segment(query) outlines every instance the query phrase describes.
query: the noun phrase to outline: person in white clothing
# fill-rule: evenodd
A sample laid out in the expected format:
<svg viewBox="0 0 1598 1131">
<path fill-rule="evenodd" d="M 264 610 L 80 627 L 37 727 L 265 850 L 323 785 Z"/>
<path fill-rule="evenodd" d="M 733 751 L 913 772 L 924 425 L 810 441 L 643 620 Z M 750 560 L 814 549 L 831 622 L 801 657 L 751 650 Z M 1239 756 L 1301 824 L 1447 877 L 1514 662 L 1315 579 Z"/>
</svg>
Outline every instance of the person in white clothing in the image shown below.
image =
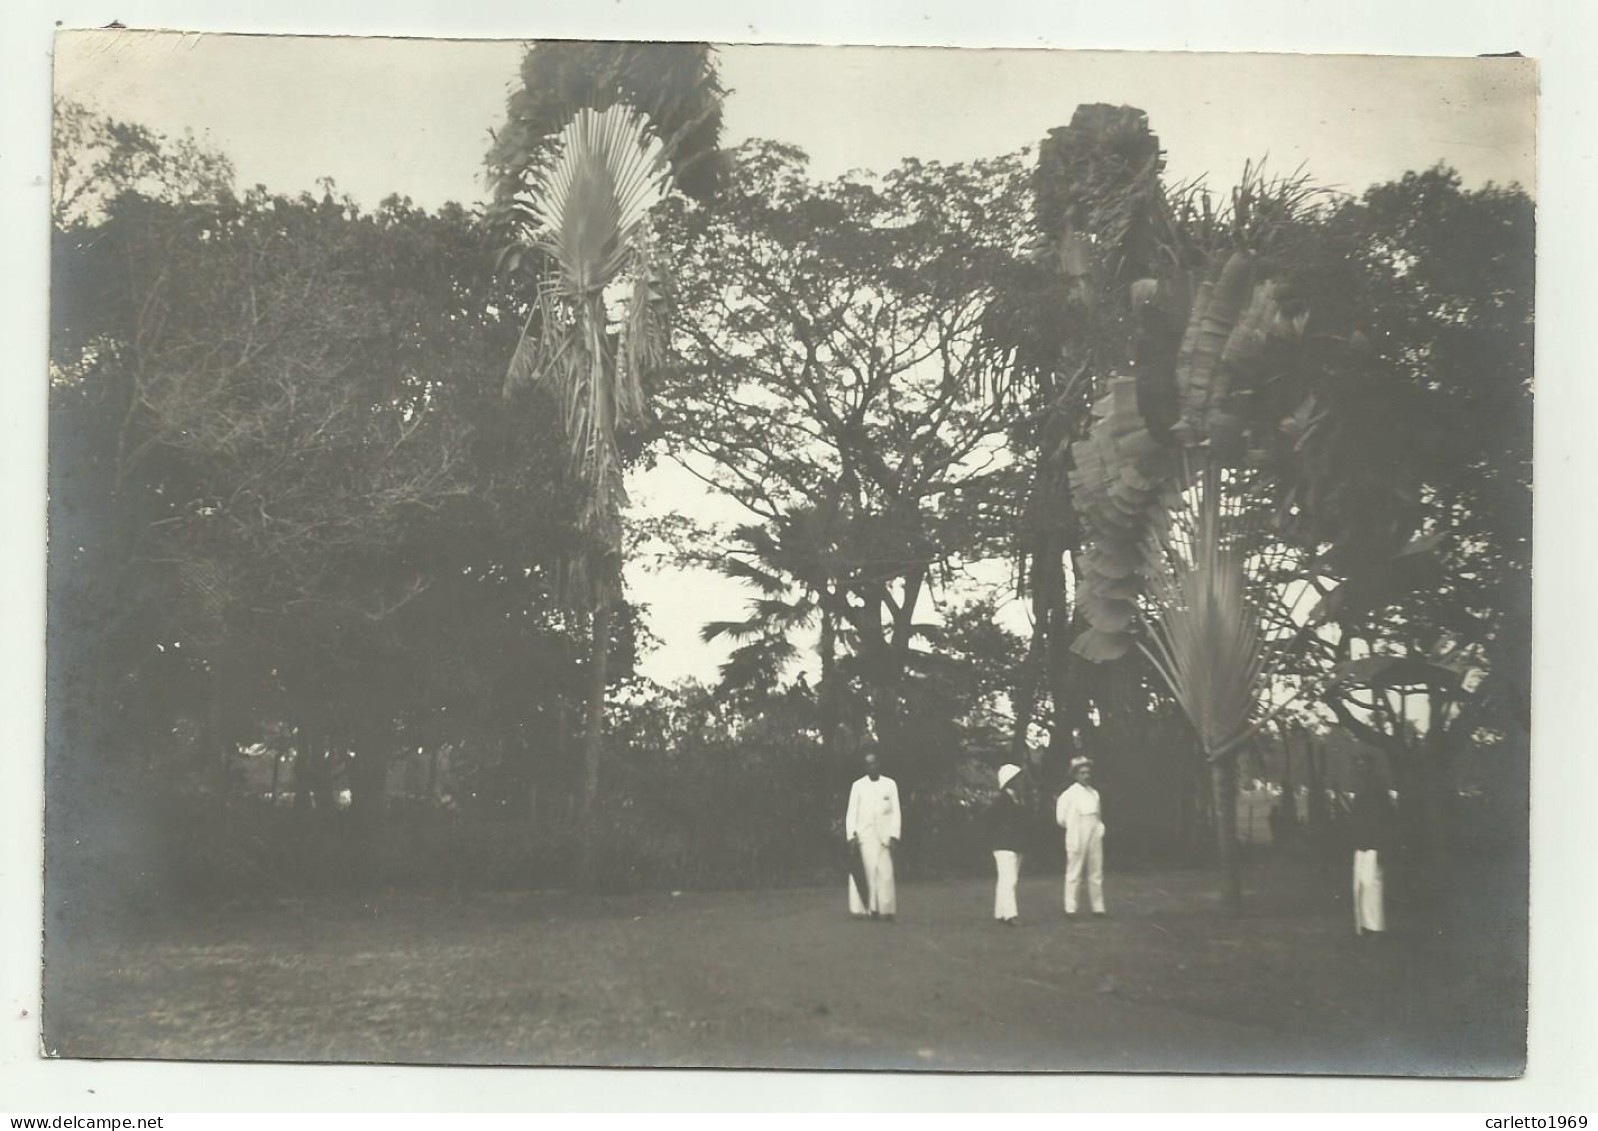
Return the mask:
<svg viewBox="0 0 1598 1131">
<path fill-rule="evenodd" d="M 1352 888 L 1356 935 L 1365 938 L 1382 937 L 1387 928 L 1383 889 L 1384 866 L 1391 854 L 1394 820 L 1393 805 L 1382 776 L 1377 770 L 1375 755 L 1363 749 L 1356 757 L 1358 782 L 1350 813 L 1349 823 L 1353 841 L 1353 865 Z"/>
<path fill-rule="evenodd" d="M 896 915 L 896 899 L 893 852 L 901 835 L 901 814 L 898 790 L 894 780 L 881 774 L 879 759 L 875 753 L 868 753 L 864 760 L 866 774 L 852 784 L 844 827 L 851 851 L 858 854 L 867 891 L 860 891 L 860 881 L 852 875 L 849 881 L 849 906 L 852 915 L 893 920 Z"/>
<path fill-rule="evenodd" d="M 1067 861 L 1064 886 L 1064 910 L 1067 915 L 1076 915 L 1082 880 L 1086 877 L 1089 899 L 1094 915 L 1102 916 L 1106 914 L 1103 890 L 1103 840 L 1105 828 L 1101 818 L 1099 793 L 1092 785 L 1093 760 L 1079 756 L 1070 763 L 1074 783 L 1060 795 L 1056 807 L 1056 823 L 1064 830 Z"/>
<path fill-rule="evenodd" d="M 1024 813 L 1020 793 L 1021 766 L 1007 764 L 998 768 L 997 777 L 1000 792 L 989 812 L 990 832 L 996 871 L 994 920 L 1009 927 L 1020 923 L 1016 891 L 1025 844 Z"/>
</svg>

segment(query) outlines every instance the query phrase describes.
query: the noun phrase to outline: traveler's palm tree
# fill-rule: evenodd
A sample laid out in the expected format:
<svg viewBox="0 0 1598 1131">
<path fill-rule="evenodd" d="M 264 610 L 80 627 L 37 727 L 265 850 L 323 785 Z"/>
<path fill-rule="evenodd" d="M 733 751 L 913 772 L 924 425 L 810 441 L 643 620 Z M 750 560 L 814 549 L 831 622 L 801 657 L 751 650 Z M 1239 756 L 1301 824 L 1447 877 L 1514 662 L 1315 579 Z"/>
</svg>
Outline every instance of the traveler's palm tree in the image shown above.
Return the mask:
<svg viewBox="0 0 1598 1131">
<path fill-rule="evenodd" d="M 533 246 L 546 254 L 549 267 L 508 371 L 508 386 L 531 384 L 546 387 L 559 405 L 570 450 L 571 476 L 580 489 L 578 522 L 587 542 L 584 554 L 571 563 L 570 594 L 596 609 L 609 604 L 619 583 L 620 517 L 626 499 L 617 434 L 643 425 L 647 412 L 642 379 L 662 358 L 665 350 L 664 283 L 649 237 L 647 209 L 659 199 L 669 172 L 663 145 L 653 138 L 643 117 L 620 102 L 603 111 L 579 110 L 560 134 L 554 159 L 543 169 L 530 210 L 536 233 Z"/>
<path fill-rule="evenodd" d="M 1177 418 L 1157 436 L 1142 411 L 1136 378 L 1119 377 L 1097 409 L 1098 419 L 1090 436 L 1073 447 L 1072 492 L 1092 539 L 1083 556 L 1079 603 L 1091 626 L 1074 647 L 1090 660 L 1113 659 L 1135 645 L 1147 654 L 1195 728 L 1211 773 L 1226 899 L 1234 909 L 1241 899 L 1233 825 L 1236 752 L 1259 724 L 1256 714 L 1275 654 L 1251 596 L 1250 554 L 1258 552 L 1266 511 L 1243 497 L 1245 439 L 1237 402 L 1261 380 L 1264 350 L 1271 334 L 1291 335 L 1303 327 L 1282 321 L 1271 283 L 1254 286 L 1252 257 L 1240 252 L 1197 291 L 1171 376 Z"/>
<path fill-rule="evenodd" d="M 501 261 L 511 265 L 537 257 L 544 273 L 506 377 L 507 394 L 519 385 L 543 388 L 558 406 L 568 443 L 582 549 L 560 564 L 561 589 L 568 604 L 589 614 L 590 642 L 582 789 L 579 795 L 580 883 L 592 879 L 593 807 L 598 794 L 612 611 L 622 585 L 622 511 L 626 500 L 618 435 L 645 422 L 644 381 L 664 357 L 666 339 L 664 274 L 650 239 L 648 211 L 670 185 L 703 197 L 713 189 L 722 95 L 710 47 L 703 44 L 597 44 L 539 43 L 527 56 L 522 69 L 523 87 L 508 100 L 508 120 L 488 158 L 496 193 L 490 217 L 514 225 L 520 238 Z"/>
</svg>

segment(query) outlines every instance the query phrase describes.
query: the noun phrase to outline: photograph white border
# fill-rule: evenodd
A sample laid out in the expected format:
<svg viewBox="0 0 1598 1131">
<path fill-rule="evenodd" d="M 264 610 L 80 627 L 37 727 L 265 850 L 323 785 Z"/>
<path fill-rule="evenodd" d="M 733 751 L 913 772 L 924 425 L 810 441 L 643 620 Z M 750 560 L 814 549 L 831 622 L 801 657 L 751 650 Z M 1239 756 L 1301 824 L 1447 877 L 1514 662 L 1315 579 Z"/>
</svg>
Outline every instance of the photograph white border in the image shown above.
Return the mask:
<svg viewBox="0 0 1598 1131">
<path fill-rule="evenodd" d="M 619 1109 L 1566 1112 L 1595 1109 L 1593 1007 L 1598 1000 L 1593 893 L 1598 824 L 1587 813 L 1598 793 L 1598 764 L 1585 711 L 1597 624 L 1588 574 L 1598 551 L 1591 521 L 1598 380 L 1585 339 L 1594 306 L 1595 221 L 1590 206 L 1595 183 L 1594 14 L 1588 0 L 1358 0 L 1312 4 L 1243 0 L 1079 5 L 1047 0 L 859 4 L 859 0 L 675 2 L 643 0 L 485 0 L 447 6 L 432 0 L 285 0 L 248 6 L 183 0 L 67 2 L 12 0 L 0 12 L 0 58 L 8 78 L 0 180 L 10 262 L 1 280 L 10 402 L 0 464 L 11 524 L 4 557 L 4 703 L 8 742 L 0 769 L 0 1107 L 23 1113 L 205 1111 L 509 1111 Z M 553 37 L 1123 49 L 1462 55 L 1519 51 L 1542 62 L 1539 180 L 1536 623 L 1530 1067 L 1522 1080 L 1497 1082 L 1317 1078 L 990 1076 L 277 1066 L 45 1061 L 38 1058 L 42 726 L 50 50 L 55 27 L 102 27 L 115 20 L 131 27 L 215 31 L 477 38 Z"/>
</svg>

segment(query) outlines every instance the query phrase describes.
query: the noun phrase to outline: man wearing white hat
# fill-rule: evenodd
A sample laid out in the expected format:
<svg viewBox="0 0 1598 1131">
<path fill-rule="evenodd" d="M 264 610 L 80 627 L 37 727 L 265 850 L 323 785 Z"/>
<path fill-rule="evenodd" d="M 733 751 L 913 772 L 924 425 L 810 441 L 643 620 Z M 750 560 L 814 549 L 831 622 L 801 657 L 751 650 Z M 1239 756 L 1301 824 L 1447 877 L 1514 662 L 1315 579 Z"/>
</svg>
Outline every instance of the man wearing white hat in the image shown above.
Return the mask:
<svg viewBox="0 0 1598 1131">
<path fill-rule="evenodd" d="M 862 891 L 858 880 L 852 876 L 849 881 L 849 904 L 852 915 L 893 920 L 896 914 L 896 896 L 892 850 L 899 840 L 901 829 L 901 810 L 896 782 L 881 774 L 877 754 L 867 753 L 864 760 L 865 775 L 853 782 L 846 814 L 845 829 L 851 852 L 859 853 L 866 890 Z"/>
<path fill-rule="evenodd" d="M 1101 820 L 1099 794 L 1091 783 L 1093 763 L 1088 757 L 1077 757 L 1071 761 L 1071 772 L 1075 782 L 1059 796 L 1056 808 L 1056 823 L 1064 830 L 1067 860 L 1064 887 L 1064 910 L 1067 915 L 1076 915 L 1080 889 L 1085 874 L 1092 911 L 1097 917 L 1105 914 L 1103 890 L 1103 856 L 1102 845 L 1105 828 Z"/>
<path fill-rule="evenodd" d="M 997 922 L 1011 926 L 1019 925 L 1019 916 L 1016 893 L 1024 843 L 1024 813 L 1019 797 L 1019 778 L 1022 772 L 1019 766 L 1007 763 L 996 772 L 1000 792 L 990 811 L 992 849 L 997 873 L 994 908 L 994 917 Z"/>
</svg>

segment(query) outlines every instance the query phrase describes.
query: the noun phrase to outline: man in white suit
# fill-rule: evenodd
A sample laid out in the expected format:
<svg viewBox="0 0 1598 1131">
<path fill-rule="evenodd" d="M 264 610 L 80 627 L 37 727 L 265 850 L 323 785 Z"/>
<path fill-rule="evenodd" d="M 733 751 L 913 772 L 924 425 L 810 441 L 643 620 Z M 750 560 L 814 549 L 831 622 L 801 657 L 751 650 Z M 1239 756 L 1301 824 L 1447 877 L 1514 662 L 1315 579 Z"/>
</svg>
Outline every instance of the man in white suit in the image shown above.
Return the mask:
<svg viewBox="0 0 1598 1131">
<path fill-rule="evenodd" d="M 893 850 L 898 842 L 901 830 L 901 815 L 898 791 L 895 782 L 881 774 L 879 759 L 875 753 L 868 753 L 864 758 L 865 774 L 852 784 L 846 817 L 845 828 L 851 852 L 858 853 L 867 890 L 862 892 L 853 874 L 849 881 L 849 906 L 852 915 L 893 920 L 896 914 Z"/>
<path fill-rule="evenodd" d="M 1070 763 L 1074 783 L 1060 795 L 1056 808 L 1056 823 L 1064 829 L 1067 860 L 1064 888 L 1064 910 L 1067 915 L 1076 915 L 1082 880 L 1086 878 L 1090 903 L 1095 916 L 1105 916 L 1103 888 L 1103 838 L 1105 829 L 1101 819 L 1099 794 L 1092 784 L 1093 760 L 1078 756 Z"/>
</svg>

